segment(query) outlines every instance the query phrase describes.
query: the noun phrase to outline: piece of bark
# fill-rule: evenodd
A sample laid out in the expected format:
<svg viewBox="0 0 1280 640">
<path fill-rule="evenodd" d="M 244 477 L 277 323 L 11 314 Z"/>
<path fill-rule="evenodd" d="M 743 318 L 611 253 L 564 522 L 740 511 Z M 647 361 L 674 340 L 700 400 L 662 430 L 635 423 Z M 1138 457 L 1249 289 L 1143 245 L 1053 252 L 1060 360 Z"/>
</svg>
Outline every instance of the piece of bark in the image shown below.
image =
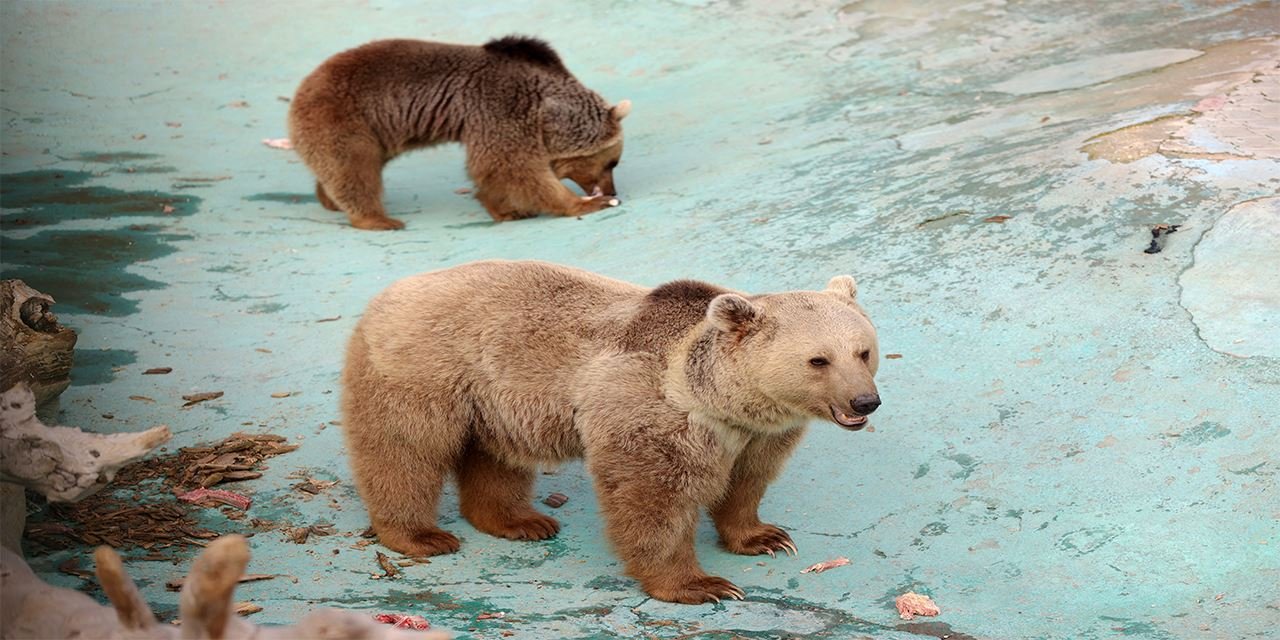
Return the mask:
<svg viewBox="0 0 1280 640">
<path fill-rule="evenodd" d="M 53 297 L 36 291 L 20 280 L 2 280 L 0 284 L 0 390 L 10 388 L 24 381 L 34 394 L 36 406 L 42 406 L 54 399 L 70 385 L 70 373 L 77 336 L 75 332 L 59 324 L 57 318 L 50 309 L 54 303 Z"/>
<path fill-rule="evenodd" d="M 278 576 L 271 574 L 248 574 L 239 576 L 236 583 L 242 583 L 251 582 L 274 579 Z M 180 591 L 185 583 L 187 577 L 180 577 L 167 581 L 165 585 L 167 590 L 174 591 Z"/>
<path fill-rule="evenodd" d="M 170 438 L 168 427 L 160 426 L 141 432 L 114 434 L 93 434 L 72 427 L 43 425 L 35 416 L 36 399 L 33 393 L 23 382 L 0 395 L 0 480 L 16 483 L 40 493 L 52 502 L 73 502 L 92 494 L 110 482 L 121 467 L 144 456 Z"/>
</svg>

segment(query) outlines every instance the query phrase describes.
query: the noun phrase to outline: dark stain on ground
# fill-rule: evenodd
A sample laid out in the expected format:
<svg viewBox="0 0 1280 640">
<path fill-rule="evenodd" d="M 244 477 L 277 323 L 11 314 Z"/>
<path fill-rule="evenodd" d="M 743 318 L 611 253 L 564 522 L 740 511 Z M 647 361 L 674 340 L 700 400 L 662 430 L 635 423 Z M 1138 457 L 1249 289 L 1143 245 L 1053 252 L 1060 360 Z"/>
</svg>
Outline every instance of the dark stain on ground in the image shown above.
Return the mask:
<svg viewBox="0 0 1280 640">
<path fill-rule="evenodd" d="M 149 191 L 124 191 L 112 188 L 85 185 L 94 175 L 80 171 L 38 170 L 0 175 L 0 201 L 5 209 L 20 209 L 4 216 L 5 227 L 11 228 L 48 225 L 73 220 L 87 220 L 110 219 L 117 216 L 186 216 L 195 212 L 199 199 L 189 196 Z"/>
<path fill-rule="evenodd" d="M 3 238 L 4 261 L 0 268 L 0 277 L 21 279 L 34 288 L 54 297 L 60 310 L 119 317 L 137 313 L 137 302 L 123 298 L 124 294 L 140 291 L 162 289 L 164 284 L 126 270 L 133 264 L 163 257 L 177 251 L 170 242 L 189 239 L 191 236 L 156 233 L 152 227 L 133 226 L 119 229 L 98 231 L 71 231 L 47 230 L 22 238 Z"/>
<path fill-rule="evenodd" d="M 112 164 L 119 164 L 131 161 L 149 160 L 161 157 L 156 154 L 143 153 L 139 152 L 84 152 L 73 157 L 73 159 L 88 162 Z"/>
<path fill-rule="evenodd" d="M 892 625 L 882 624 L 853 616 L 841 610 L 829 608 L 805 602 L 796 597 L 794 593 L 756 588 L 747 596 L 749 601 L 770 603 L 782 610 L 805 612 L 820 619 L 829 626 L 821 631 L 803 636 L 788 634 L 788 638 L 813 638 L 850 637 L 854 633 L 875 635 L 879 632 L 896 631 L 922 636 L 951 640 L 976 640 L 975 636 L 954 630 L 948 623 L 933 621 L 905 622 Z M 772 592 L 777 597 L 760 597 L 753 594 L 761 591 Z M 760 637 L 777 638 L 776 631 Z M 895 591 L 894 596 L 900 593 L 905 591 Z M 893 607 L 891 599 L 888 606 Z M 750 635 L 745 637 L 758 637 Z"/>
<path fill-rule="evenodd" d="M 105 384 L 115 377 L 115 368 L 136 363 L 136 351 L 113 349 L 75 349 L 71 379 L 73 385 L 94 385 Z"/>
<path fill-rule="evenodd" d="M 265 193 L 260 193 L 245 197 L 244 200 L 249 201 L 265 201 L 282 203 L 287 204 L 306 204 L 318 202 L 314 194 L 304 193 L 269 192 Z"/>
</svg>

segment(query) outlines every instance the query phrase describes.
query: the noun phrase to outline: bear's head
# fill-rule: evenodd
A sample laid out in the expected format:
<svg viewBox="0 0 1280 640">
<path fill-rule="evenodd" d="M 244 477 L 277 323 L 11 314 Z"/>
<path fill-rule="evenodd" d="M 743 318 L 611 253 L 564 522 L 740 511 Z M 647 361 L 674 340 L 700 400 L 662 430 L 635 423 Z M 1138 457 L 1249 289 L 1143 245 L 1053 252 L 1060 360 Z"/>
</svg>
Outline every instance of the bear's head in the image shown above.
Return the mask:
<svg viewBox="0 0 1280 640">
<path fill-rule="evenodd" d="M 702 335 L 696 338 L 687 360 L 685 376 L 695 397 L 715 413 L 741 426 L 769 431 L 789 427 L 806 418 L 826 419 L 852 431 L 860 430 L 868 424 L 868 416 L 881 404 L 874 378 L 878 368 L 879 352 L 875 328 L 856 300 L 857 284 L 851 276 L 836 276 L 822 292 L 801 291 L 746 297 L 733 293 L 719 294 L 708 305 Z"/>
<path fill-rule="evenodd" d="M 612 174 L 621 157 L 623 149 L 621 121 L 631 110 L 630 100 L 624 100 L 610 107 L 595 95 L 595 101 L 586 105 L 580 100 L 567 100 L 547 99 L 543 106 L 544 143 L 552 157 L 551 167 L 557 178 L 573 180 L 587 195 L 618 195 Z"/>
</svg>

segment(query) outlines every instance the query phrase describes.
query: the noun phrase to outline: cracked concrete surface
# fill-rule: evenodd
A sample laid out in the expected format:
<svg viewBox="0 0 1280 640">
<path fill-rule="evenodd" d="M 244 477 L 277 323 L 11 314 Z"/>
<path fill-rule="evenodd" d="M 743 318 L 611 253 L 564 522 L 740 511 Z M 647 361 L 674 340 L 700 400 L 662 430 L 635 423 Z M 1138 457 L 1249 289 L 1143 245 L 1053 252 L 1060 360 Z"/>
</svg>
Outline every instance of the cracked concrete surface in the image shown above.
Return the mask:
<svg viewBox="0 0 1280 640">
<path fill-rule="evenodd" d="M 60 317 L 82 335 L 60 422 L 110 432 L 168 423 L 179 447 L 250 428 L 284 433 L 303 446 L 239 489 L 255 497 L 250 515 L 300 525 L 327 522 L 352 535 L 367 526 L 342 458 L 334 397 L 341 345 L 368 299 L 397 276 L 488 257 L 549 259 L 648 284 L 691 276 L 751 291 L 821 286 L 833 273 L 854 273 L 882 338 L 882 396 L 874 432 L 851 434 L 817 423 L 765 501 L 761 515 L 793 532 L 800 558 L 743 558 L 722 552 L 705 522 L 697 542 L 704 567 L 743 586 L 749 601 L 694 608 L 649 601 L 624 577 L 605 543 L 590 484 L 576 463 L 540 478 L 538 493 L 566 493 L 561 537 L 537 545 L 494 540 L 467 527 L 449 493 L 441 522 L 464 539 L 463 552 L 405 569 L 402 580 L 373 581 L 373 548 L 288 543 L 276 531 L 255 535 L 252 571 L 296 575 L 298 584 L 246 584 L 238 594 L 265 607 L 258 621 L 283 622 L 318 604 L 419 613 L 466 638 L 690 638 L 1269 638 L 1280 625 L 1280 520 L 1275 453 L 1280 450 L 1280 360 L 1274 348 L 1275 198 L 1280 189 L 1274 110 L 1280 4 L 1237 0 L 1155 3 L 974 0 L 963 2 L 701 0 L 655 4 L 374 0 L 366 3 L 118 3 L 10 2 L 3 5 L 2 271 L 57 297 Z M 517 30 L 549 38 L 579 78 L 611 99 L 634 100 L 618 177 L 623 207 L 578 219 L 541 218 L 495 226 L 468 195 L 460 150 L 438 149 L 393 162 L 386 175 L 388 209 L 410 227 L 394 234 L 357 233 L 313 201 L 310 178 L 292 154 L 260 143 L 284 135 L 285 96 L 327 54 L 377 37 L 404 36 L 474 42 Z M 138 560 L 131 565 L 163 615 L 175 605 L 162 583 L 184 567 Z M 906 589 L 930 595 L 944 611 L 937 620 L 898 621 L 891 600 Z M 288 475 L 301 470 L 337 485 L 337 502 L 299 500 Z M 43 577 L 76 587 L 56 566 L 88 550 L 28 550 Z M 1144 254 L 1151 224 L 1182 224 L 1159 255 Z M 225 397 L 181 411 L 180 394 L 221 389 Z M 818 575 L 798 573 L 804 566 L 843 554 L 852 564 Z M 209 526 L 239 532 L 244 525 L 207 513 Z M 141 376 L 152 366 L 173 366 L 169 376 Z"/>
</svg>

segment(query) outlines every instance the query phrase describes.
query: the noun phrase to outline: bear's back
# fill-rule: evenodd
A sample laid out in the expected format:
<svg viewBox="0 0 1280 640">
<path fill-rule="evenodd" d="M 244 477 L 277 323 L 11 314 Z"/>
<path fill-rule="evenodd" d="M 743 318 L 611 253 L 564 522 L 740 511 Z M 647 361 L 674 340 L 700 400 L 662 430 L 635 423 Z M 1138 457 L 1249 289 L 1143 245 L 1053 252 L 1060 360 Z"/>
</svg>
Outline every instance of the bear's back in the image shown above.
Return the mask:
<svg viewBox="0 0 1280 640">
<path fill-rule="evenodd" d="M 677 280 L 659 286 L 650 291 L 641 301 L 619 336 L 619 346 L 625 351 L 650 353 L 663 356 L 682 338 L 705 317 L 706 311 L 712 299 L 728 290 L 711 284 L 692 280 Z"/>
</svg>

